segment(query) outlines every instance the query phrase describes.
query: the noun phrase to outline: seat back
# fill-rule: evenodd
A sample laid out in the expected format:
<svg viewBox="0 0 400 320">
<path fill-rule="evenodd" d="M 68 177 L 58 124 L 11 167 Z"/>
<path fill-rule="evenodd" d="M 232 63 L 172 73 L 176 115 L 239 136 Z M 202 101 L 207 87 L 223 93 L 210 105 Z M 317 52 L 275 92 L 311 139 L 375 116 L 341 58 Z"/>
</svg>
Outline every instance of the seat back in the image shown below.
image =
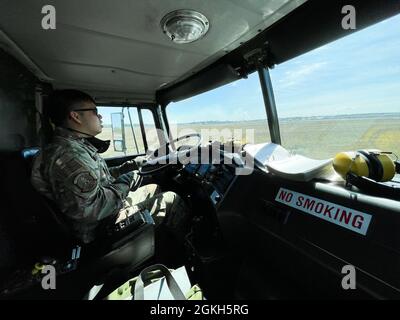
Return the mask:
<svg viewBox="0 0 400 320">
<path fill-rule="evenodd" d="M 41 149 L 37 148 L 29 148 L 18 152 L 0 153 L 0 167 L 5 169 L 0 172 L 0 181 L 4 187 L 4 192 L 0 193 L 4 198 L 0 204 L 4 209 L 0 210 L 0 241 L 2 241 L 3 230 L 5 225 L 7 232 L 16 243 L 14 252 L 17 258 L 13 260 L 14 265 L 10 266 L 9 270 L 16 270 L 19 266 L 33 264 L 43 257 L 48 256 L 65 261 L 71 258 L 72 249 L 78 244 L 82 246 L 79 268 L 84 271 L 84 276 L 79 276 L 79 281 L 86 281 L 90 278 L 106 272 L 112 268 L 122 266 L 137 266 L 154 256 L 154 232 L 152 224 L 148 221 L 137 227 L 129 228 L 119 234 L 115 234 L 108 238 L 99 239 L 88 245 L 82 245 L 74 238 L 55 203 L 38 193 L 32 186 L 30 181 L 33 159 Z M 0 257 L 3 260 L 11 261 L 9 257 Z M 5 279 L 8 276 L 4 273 Z"/>
<path fill-rule="evenodd" d="M 19 151 L 5 153 L 0 155 L 0 159 L 1 167 L 5 169 L 1 172 L 1 182 L 5 186 L 3 195 L 4 197 L 2 204 L 6 209 L 2 211 L 11 234 L 18 241 L 18 246 L 27 260 L 36 259 L 46 252 L 53 254 L 61 253 L 63 248 L 71 245 L 71 237 L 68 229 L 61 220 L 61 215 L 55 205 L 35 190 L 31 184 L 30 179 L 33 160 L 41 149 L 37 147 L 23 149 Z"/>
<path fill-rule="evenodd" d="M 43 211 L 43 207 L 37 202 L 37 198 L 33 193 L 33 189 L 30 184 L 28 172 L 25 161 L 20 151 L 8 151 L 0 153 L 0 181 L 2 188 L 0 206 L 1 206 L 0 215 L 1 227 L 7 236 L 7 240 L 12 247 L 12 253 L 14 265 L 30 262 L 35 256 L 35 250 L 42 245 L 41 232 L 34 213 Z"/>
</svg>

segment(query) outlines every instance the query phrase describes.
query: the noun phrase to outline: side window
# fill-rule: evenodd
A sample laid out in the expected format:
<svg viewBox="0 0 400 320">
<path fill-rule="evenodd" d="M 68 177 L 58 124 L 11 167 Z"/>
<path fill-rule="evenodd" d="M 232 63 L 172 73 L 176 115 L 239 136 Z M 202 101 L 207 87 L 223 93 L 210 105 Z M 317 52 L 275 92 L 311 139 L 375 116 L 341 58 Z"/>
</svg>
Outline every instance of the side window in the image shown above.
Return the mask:
<svg viewBox="0 0 400 320">
<path fill-rule="evenodd" d="M 155 124 L 153 113 L 148 109 L 142 109 L 142 116 L 146 134 L 146 138 L 149 150 L 153 150 L 159 148 L 160 144 L 160 143 Z"/>
<path fill-rule="evenodd" d="M 400 69 L 399 65 L 400 47 L 399 29 L 400 25 L 400 14 L 394 17 L 288 61 L 272 70 L 271 74 L 280 122 L 282 145 L 297 153 L 320 159 L 334 157 L 338 152 L 365 149 L 378 149 L 400 155 Z"/>
<path fill-rule="evenodd" d="M 143 138 L 139 120 L 138 111 L 136 107 L 98 107 L 99 113 L 102 116 L 103 128 L 102 132 L 96 137 L 103 140 L 109 140 L 111 141 L 109 149 L 101 155 L 105 158 L 116 157 L 120 157 L 128 155 L 144 154 L 145 150 Z M 124 125 L 122 129 L 121 126 L 115 130 L 114 135 L 125 136 L 125 143 L 126 151 L 114 151 L 112 124 L 113 114 L 119 113 L 123 112 L 123 121 Z"/>
</svg>

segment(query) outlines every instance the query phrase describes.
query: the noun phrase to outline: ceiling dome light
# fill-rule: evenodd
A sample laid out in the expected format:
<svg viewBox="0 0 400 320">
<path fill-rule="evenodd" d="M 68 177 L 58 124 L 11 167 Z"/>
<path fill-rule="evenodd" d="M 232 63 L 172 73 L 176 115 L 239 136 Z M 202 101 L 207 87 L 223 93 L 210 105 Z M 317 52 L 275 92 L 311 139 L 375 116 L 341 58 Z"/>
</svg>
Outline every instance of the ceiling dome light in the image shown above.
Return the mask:
<svg viewBox="0 0 400 320">
<path fill-rule="evenodd" d="M 190 43 L 195 41 L 203 37 L 207 32 L 209 28 L 209 22 L 207 18 L 202 14 L 198 12 L 191 10 L 176 10 L 165 15 L 161 21 L 161 26 L 163 31 L 173 42 L 181 44 L 182 43 Z"/>
</svg>

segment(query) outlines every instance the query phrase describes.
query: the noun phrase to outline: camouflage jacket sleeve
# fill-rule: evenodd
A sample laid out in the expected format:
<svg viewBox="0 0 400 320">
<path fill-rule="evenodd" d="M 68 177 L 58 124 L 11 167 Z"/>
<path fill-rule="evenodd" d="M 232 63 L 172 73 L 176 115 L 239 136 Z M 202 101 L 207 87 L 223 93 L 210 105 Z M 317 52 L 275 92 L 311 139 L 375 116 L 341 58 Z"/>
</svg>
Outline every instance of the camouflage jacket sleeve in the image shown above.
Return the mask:
<svg viewBox="0 0 400 320">
<path fill-rule="evenodd" d="M 117 182 L 113 181 L 103 176 L 102 169 L 91 157 L 82 157 L 82 154 L 72 154 L 74 153 L 59 157 L 54 161 L 51 172 L 54 177 L 52 180 L 53 193 L 60 208 L 65 213 L 72 219 L 89 221 L 94 222 L 116 214 L 123 205 L 123 201 L 129 193 L 130 185 L 121 181 Z"/>
</svg>

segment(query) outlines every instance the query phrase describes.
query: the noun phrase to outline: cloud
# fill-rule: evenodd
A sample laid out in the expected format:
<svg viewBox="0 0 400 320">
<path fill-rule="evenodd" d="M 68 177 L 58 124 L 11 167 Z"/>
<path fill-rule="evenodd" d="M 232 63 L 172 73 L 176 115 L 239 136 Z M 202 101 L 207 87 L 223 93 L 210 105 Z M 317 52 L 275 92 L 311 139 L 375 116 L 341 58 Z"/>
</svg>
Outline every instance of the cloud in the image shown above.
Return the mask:
<svg viewBox="0 0 400 320">
<path fill-rule="evenodd" d="M 283 87 L 286 88 L 290 86 L 293 86 L 302 82 L 308 78 L 311 75 L 324 66 L 327 65 L 327 62 L 318 62 L 310 64 L 306 65 L 303 65 L 292 71 L 286 71 L 284 74 L 283 78 L 279 80 L 279 84 Z"/>
</svg>

